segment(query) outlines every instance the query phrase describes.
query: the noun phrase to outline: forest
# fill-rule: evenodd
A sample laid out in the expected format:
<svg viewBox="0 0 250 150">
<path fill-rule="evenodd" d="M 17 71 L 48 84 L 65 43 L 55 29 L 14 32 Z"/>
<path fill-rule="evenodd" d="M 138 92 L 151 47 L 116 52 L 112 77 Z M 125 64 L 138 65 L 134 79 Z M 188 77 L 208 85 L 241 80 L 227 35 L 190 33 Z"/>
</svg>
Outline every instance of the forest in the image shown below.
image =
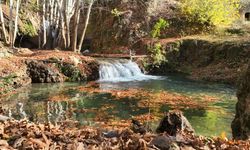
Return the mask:
<svg viewBox="0 0 250 150">
<path fill-rule="evenodd" d="M 141 150 L 250 150 L 250 144 L 250 0 L 0 0 L 0 150 L 24 149 L 59 150 L 111 149 Z"/>
</svg>

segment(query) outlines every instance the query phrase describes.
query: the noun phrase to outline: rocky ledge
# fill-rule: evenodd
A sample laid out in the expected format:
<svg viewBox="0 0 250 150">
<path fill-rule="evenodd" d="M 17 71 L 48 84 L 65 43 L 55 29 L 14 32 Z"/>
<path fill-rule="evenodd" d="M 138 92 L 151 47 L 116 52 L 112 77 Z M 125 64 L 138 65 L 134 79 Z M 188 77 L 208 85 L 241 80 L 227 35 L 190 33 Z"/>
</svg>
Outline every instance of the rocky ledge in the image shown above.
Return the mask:
<svg viewBox="0 0 250 150">
<path fill-rule="evenodd" d="M 19 87 L 21 87 L 31 83 L 52 83 L 68 81 L 71 82 L 84 81 L 97 80 L 99 77 L 99 66 L 98 62 L 91 58 L 76 54 L 72 52 L 46 51 L 34 51 L 36 52 L 29 51 L 29 53 L 18 53 L 14 55 L 2 58 L 0 61 L 1 66 L 0 71 L 0 93 L 5 93 Z"/>
<path fill-rule="evenodd" d="M 236 105 L 236 115 L 234 120 L 233 121 L 232 125 L 233 137 L 236 139 L 244 139 L 242 140 L 250 139 L 250 62 L 248 68 L 246 72 L 242 77 L 239 83 L 239 86 L 237 94 L 238 100 L 237 104 Z"/>
</svg>

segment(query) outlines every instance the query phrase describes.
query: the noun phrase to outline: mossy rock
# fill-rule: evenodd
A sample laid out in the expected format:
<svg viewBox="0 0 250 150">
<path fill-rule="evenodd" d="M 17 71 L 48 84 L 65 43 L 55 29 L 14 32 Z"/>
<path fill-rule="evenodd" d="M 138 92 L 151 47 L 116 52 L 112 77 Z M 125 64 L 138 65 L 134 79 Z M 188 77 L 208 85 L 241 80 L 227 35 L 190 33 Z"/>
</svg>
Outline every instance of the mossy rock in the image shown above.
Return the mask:
<svg viewBox="0 0 250 150">
<path fill-rule="evenodd" d="M 60 65 L 60 70 L 64 75 L 68 77 L 69 78 L 65 81 L 75 82 L 76 81 L 85 81 L 87 80 L 86 75 L 81 72 L 77 67 L 72 64 L 66 63 L 62 63 L 64 64 Z"/>
</svg>

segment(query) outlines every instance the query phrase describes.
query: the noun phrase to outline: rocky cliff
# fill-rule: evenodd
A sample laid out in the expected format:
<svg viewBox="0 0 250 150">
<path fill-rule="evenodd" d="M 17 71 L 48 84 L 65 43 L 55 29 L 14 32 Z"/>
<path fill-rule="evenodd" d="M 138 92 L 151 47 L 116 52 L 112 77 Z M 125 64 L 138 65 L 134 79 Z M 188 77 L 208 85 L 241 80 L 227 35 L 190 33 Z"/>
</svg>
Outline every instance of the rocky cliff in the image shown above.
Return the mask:
<svg viewBox="0 0 250 150">
<path fill-rule="evenodd" d="M 239 88 L 237 93 L 238 101 L 236 107 L 236 114 L 235 118 L 232 123 L 232 127 L 233 137 L 236 139 L 241 139 L 245 140 L 246 139 L 250 139 L 250 64 L 249 62 L 249 66 L 246 72 L 241 79 L 239 84 Z"/>
</svg>

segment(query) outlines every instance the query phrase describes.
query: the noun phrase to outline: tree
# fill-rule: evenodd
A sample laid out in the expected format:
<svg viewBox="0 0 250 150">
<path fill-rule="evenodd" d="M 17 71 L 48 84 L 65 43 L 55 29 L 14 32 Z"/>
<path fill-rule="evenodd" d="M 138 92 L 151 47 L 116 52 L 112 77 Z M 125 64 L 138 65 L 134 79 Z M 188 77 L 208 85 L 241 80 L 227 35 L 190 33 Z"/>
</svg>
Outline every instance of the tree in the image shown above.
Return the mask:
<svg viewBox="0 0 250 150">
<path fill-rule="evenodd" d="M 5 23 L 3 14 L 2 5 L 2 0 L 0 0 L 0 19 L 2 27 L 2 29 L 4 37 L 4 42 L 7 44 L 9 44 L 8 34 L 5 27 Z"/>
<path fill-rule="evenodd" d="M 78 47 L 80 53 L 80 51 L 82 46 L 85 36 L 89 22 L 89 18 L 90 18 L 91 11 L 94 1 L 95 0 L 90 0 L 90 3 L 89 4 L 87 13 L 84 27 L 81 37 Z"/>
<path fill-rule="evenodd" d="M 80 0 L 76 0 L 75 5 L 75 12 L 74 17 L 73 32 L 72 46 L 72 50 L 75 52 L 77 52 L 77 37 L 78 33 L 77 35 L 79 21 L 80 13 Z"/>
<path fill-rule="evenodd" d="M 198 21 L 202 23 L 209 23 L 216 26 L 219 25 L 228 25 L 232 23 L 233 21 L 239 17 L 239 8 L 240 0 L 181 0 L 181 10 L 189 19 Z"/>
</svg>

